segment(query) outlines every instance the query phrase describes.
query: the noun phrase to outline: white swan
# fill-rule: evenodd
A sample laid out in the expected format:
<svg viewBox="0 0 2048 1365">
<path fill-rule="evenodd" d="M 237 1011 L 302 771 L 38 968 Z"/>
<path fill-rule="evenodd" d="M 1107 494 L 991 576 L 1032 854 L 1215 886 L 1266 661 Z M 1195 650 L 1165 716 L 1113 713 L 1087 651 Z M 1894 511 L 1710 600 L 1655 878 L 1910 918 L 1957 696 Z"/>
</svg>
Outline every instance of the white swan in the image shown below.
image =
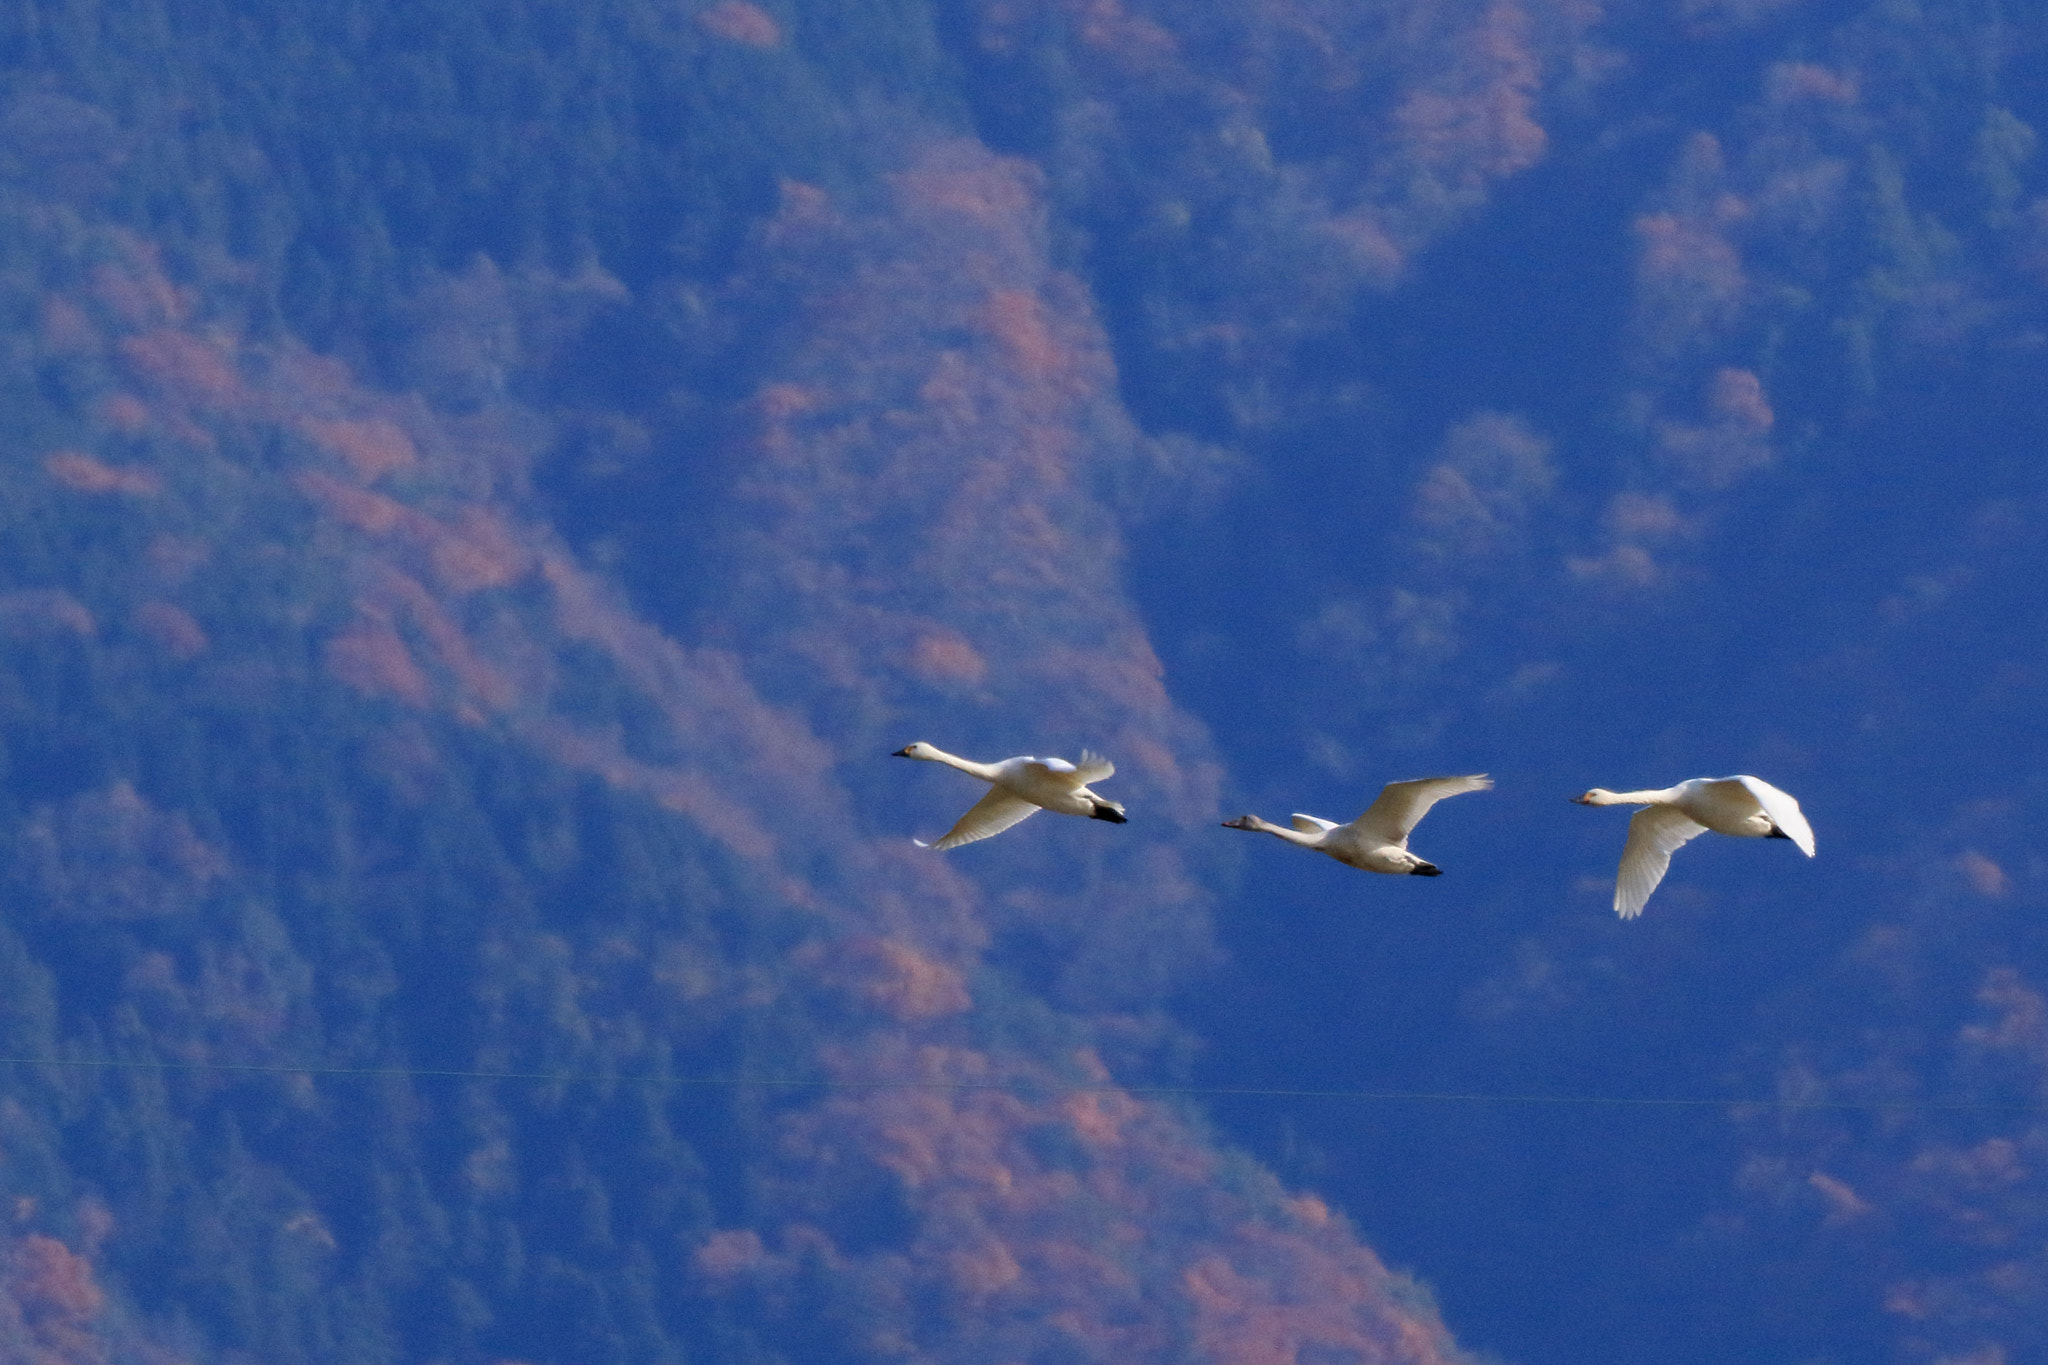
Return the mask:
<svg viewBox="0 0 2048 1365">
<path fill-rule="evenodd" d="M 1387 784 L 1369 808 L 1350 823 L 1342 826 L 1315 816 L 1296 814 L 1291 817 L 1292 829 L 1274 825 L 1251 813 L 1224 823 L 1224 827 L 1264 832 L 1323 853 L 1349 866 L 1378 873 L 1438 876 L 1442 870 L 1407 850 L 1407 836 L 1437 801 L 1462 793 L 1489 789 L 1494 785 L 1488 776 L 1481 774 L 1430 778 Z"/>
<path fill-rule="evenodd" d="M 1638 804 L 1646 808 L 1633 815 L 1617 878 L 1614 909 L 1624 919 L 1637 917 L 1667 871 L 1672 853 L 1708 829 L 1732 836 L 1788 839 L 1811 858 L 1816 850 L 1813 833 L 1794 797 L 1752 775 L 1722 778 L 1695 778 L 1666 789 L 1617 793 L 1596 787 L 1573 801 L 1587 805 Z"/>
<path fill-rule="evenodd" d="M 1042 809 L 1117 823 L 1127 823 L 1124 806 L 1094 794 L 1086 784 L 1113 776 L 1115 769 L 1110 761 L 1084 749 L 1078 766 L 1059 758 L 1013 757 L 994 764 L 979 763 L 946 752 L 920 740 L 894 752 L 893 756 L 943 763 L 991 783 L 993 788 L 969 809 L 946 835 L 930 845 L 914 840 L 921 847 L 946 850 L 997 835 Z"/>
</svg>

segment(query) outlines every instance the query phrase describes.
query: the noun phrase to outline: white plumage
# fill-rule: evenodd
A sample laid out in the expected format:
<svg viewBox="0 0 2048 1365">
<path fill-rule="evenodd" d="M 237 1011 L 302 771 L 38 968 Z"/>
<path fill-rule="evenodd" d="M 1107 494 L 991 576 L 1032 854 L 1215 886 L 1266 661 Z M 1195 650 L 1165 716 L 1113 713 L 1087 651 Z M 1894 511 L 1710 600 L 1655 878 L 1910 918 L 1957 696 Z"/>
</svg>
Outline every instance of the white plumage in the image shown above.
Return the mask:
<svg viewBox="0 0 2048 1365">
<path fill-rule="evenodd" d="M 1291 817 L 1291 828 L 1274 825 L 1251 813 L 1223 823 L 1225 827 L 1264 832 L 1322 853 L 1357 869 L 1390 874 L 1439 876 L 1441 869 L 1407 850 L 1407 838 L 1434 803 L 1453 795 L 1492 788 L 1493 783 L 1485 774 L 1441 777 L 1389 783 L 1363 814 L 1344 826 L 1312 815 L 1296 814 Z"/>
<path fill-rule="evenodd" d="M 1617 877 L 1614 910 L 1623 919 L 1637 917 L 1666 873 L 1672 853 L 1697 836 L 1710 830 L 1732 836 L 1788 839 L 1811 858 L 1815 851 L 1814 835 L 1795 798 L 1763 780 L 1747 775 L 1722 778 L 1695 778 L 1666 789 L 1616 793 L 1597 787 L 1572 800 L 1587 805 L 1637 804 L 1646 807 L 1632 817 Z"/>
<path fill-rule="evenodd" d="M 991 783 L 991 790 L 972 806 L 946 835 L 929 845 L 914 839 L 921 846 L 944 851 L 999 834 L 1042 809 L 1117 823 L 1128 822 L 1122 804 L 1105 799 L 1089 790 L 1089 783 L 1110 778 L 1116 769 L 1109 760 L 1084 749 L 1078 765 L 1059 758 L 1013 757 L 990 765 L 962 758 L 920 741 L 895 752 L 893 756 L 943 763 Z"/>
</svg>

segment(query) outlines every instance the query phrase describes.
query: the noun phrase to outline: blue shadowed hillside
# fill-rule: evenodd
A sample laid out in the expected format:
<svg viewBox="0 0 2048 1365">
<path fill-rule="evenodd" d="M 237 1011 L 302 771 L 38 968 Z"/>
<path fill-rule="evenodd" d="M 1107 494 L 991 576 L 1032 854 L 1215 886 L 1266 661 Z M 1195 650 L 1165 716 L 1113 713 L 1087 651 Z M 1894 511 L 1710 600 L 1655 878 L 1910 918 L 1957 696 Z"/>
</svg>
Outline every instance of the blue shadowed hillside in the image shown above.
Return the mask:
<svg viewBox="0 0 2048 1365">
<path fill-rule="evenodd" d="M 2043 21 L 1983 5 L 1206 0 L 356 4 L 103 0 L 0 15 L 0 1209 L 0 1356 L 46 1362 L 1227 1362 L 2024 1361 L 2041 1351 L 2048 968 L 2043 902 L 2048 234 Z M 1684 848 L 1639 921 L 1609 909 L 1628 816 L 1565 798 L 1738 772 L 1796 794 L 1819 848 L 1708 836 Z M 985 844 L 922 852 L 980 793 L 971 778 L 888 756 L 918 738 L 976 758 L 1105 751 L 1128 826 L 1040 816 Z M 1219 824 L 1241 812 L 1351 819 L 1388 780 L 1485 771 L 1497 788 L 1440 804 L 1413 837 L 1442 878 L 1381 878 Z"/>
</svg>

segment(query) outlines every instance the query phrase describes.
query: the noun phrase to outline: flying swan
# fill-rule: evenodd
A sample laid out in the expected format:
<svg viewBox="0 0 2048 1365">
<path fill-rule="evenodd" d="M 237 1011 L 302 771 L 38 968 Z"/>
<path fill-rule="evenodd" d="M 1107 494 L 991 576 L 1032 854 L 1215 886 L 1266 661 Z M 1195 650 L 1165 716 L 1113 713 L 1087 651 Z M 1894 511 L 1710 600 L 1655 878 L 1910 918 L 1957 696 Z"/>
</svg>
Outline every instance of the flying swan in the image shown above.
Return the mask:
<svg viewBox="0 0 2048 1365">
<path fill-rule="evenodd" d="M 1109 760 L 1084 749 L 1078 766 L 1060 758 L 1012 757 L 991 765 L 961 758 L 920 740 L 894 752 L 893 756 L 943 763 L 991 783 L 993 788 L 969 809 L 946 835 L 929 845 L 913 839 L 920 847 L 947 850 L 997 835 L 1042 809 L 1117 823 L 1127 823 L 1124 806 L 1094 794 L 1087 784 L 1112 777 L 1116 768 Z"/>
<path fill-rule="evenodd" d="M 1251 814 L 1224 822 L 1224 827 L 1264 832 L 1323 853 L 1351 867 L 1379 873 L 1438 876 L 1442 870 L 1406 849 L 1408 835 L 1433 805 L 1445 797 L 1492 788 L 1491 778 L 1483 774 L 1430 778 L 1387 784 L 1369 808 L 1346 826 L 1303 813 L 1291 816 L 1292 828 L 1280 827 Z"/>
<path fill-rule="evenodd" d="M 1789 839 L 1811 858 L 1815 851 L 1814 835 L 1795 798 L 1752 775 L 1722 778 L 1695 778 L 1663 790 L 1646 790 L 1618 793 L 1597 787 L 1572 800 L 1585 805 L 1637 804 L 1646 807 L 1632 817 L 1617 879 L 1613 909 L 1623 919 L 1638 917 L 1667 870 L 1673 852 L 1708 829 L 1732 836 Z"/>
</svg>

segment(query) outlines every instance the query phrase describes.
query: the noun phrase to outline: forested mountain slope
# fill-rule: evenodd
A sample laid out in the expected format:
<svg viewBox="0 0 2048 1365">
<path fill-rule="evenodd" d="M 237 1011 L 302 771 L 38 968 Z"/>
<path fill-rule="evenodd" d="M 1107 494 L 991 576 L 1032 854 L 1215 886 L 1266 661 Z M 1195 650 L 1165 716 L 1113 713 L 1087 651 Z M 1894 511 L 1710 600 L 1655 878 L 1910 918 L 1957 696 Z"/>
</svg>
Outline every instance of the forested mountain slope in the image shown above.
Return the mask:
<svg viewBox="0 0 2048 1365">
<path fill-rule="evenodd" d="M 0 18 L 0 1210 L 0 1354 L 31 1361 L 1469 1361 L 1408 1265 L 1442 1291 L 1459 1340 L 1521 1359 L 2022 1358 L 2040 1336 L 2041 879 L 2044 260 L 2039 19 L 1972 5 L 1456 3 L 384 3 L 33 2 Z M 1741 847 L 1678 872 L 1639 926 L 1603 917 L 1620 827 L 1565 808 L 1562 795 L 1746 767 L 1801 793 L 1821 839 L 1811 868 Z M 1220 815 L 1291 800 L 1345 819 L 1386 779 L 1486 768 L 1499 791 L 1441 814 L 1442 886 L 1314 879 L 1213 828 Z M 914 848 L 965 809 L 964 779 L 886 758 L 914 738 L 973 754 L 1109 752 L 1128 827 L 1046 818 L 947 857 Z M 1196 1088 L 1830 1099 L 1893 1111 L 1706 1110 L 1684 1131 L 1590 1107 L 1561 1117 L 1155 1090 Z"/>
</svg>

